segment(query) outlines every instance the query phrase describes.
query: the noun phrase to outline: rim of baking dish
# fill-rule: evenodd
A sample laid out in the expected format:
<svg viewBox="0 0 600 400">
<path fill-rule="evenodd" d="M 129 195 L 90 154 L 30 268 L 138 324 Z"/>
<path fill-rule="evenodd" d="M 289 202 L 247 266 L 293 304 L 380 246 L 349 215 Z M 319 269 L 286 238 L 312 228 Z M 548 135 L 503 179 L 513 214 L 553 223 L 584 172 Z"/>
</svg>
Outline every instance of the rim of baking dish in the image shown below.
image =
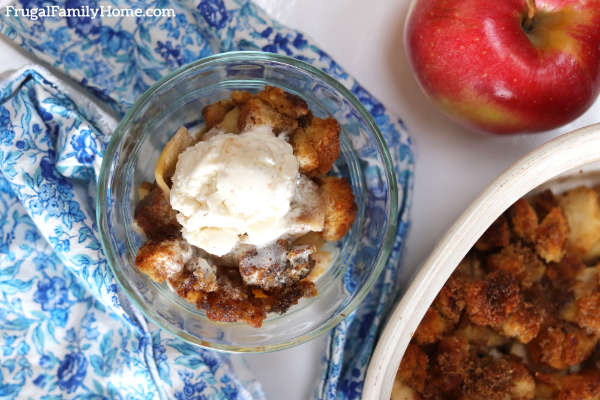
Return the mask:
<svg viewBox="0 0 600 400">
<path fill-rule="evenodd" d="M 362 393 L 362 400 L 390 398 L 396 373 L 409 342 L 427 310 L 451 274 L 475 243 L 493 222 L 500 215 L 516 201 L 534 189 L 566 172 L 576 171 L 586 165 L 600 161 L 600 124 L 594 124 L 560 136 L 535 149 L 513 164 L 488 185 L 461 215 L 438 243 L 425 261 L 405 293 L 392 310 L 379 338 L 374 352 L 370 360 Z"/>
</svg>

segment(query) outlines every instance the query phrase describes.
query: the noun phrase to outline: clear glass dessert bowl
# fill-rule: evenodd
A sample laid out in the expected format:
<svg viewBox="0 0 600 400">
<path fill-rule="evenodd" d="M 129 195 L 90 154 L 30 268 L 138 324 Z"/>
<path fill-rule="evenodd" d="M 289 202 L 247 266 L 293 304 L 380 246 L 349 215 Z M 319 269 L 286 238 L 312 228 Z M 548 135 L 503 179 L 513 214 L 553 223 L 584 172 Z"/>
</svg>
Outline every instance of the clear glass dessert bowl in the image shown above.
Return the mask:
<svg viewBox="0 0 600 400">
<path fill-rule="evenodd" d="M 329 330 L 352 312 L 366 296 L 382 270 L 390 254 L 395 235 L 398 209 L 396 180 L 390 156 L 383 138 L 371 116 L 349 90 L 321 71 L 305 63 L 292 58 L 262 52 L 233 52 L 212 56 L 187 65 L 161 80 L 145 92 L 119 124 L 105 153 L 99 180 L 97 199 L 97 217 L 103 249 L 117 280 L 134 304 L 154 323 L 186 341 L 208 348 L 236 352 L 260 352 L 277 350 L 300 344 Z M 137 269 L 134 261 L 138 250 L 145 239 L 134 227 L 134 211 L 139 200 L 137 189 L 143 181 L 153 181 L 153 171 L 161 150 L 182 124 L 191 130 L 202 125 L 201 109 L 205 106 L 227 97 L 234 90 L 259 91 L 266 85 L 279 87 L 304 99 L 315 116 L 336 118 L 342 127 L 340 139 L 340 155 L 330 174 L 346 177 L 351 184 L 358 210 L 353 226 L 343 239 L 336 242 L 331 264 L 315 282 L 319 294 L 315 297 L 302 299 L 284 314 L 270 314 L 259 329 L 241 322 L 235 323 L 216 322 L 209 320 L 204 312 L 180 297 L 166 284 L 155 283 Z"/>
</svg>

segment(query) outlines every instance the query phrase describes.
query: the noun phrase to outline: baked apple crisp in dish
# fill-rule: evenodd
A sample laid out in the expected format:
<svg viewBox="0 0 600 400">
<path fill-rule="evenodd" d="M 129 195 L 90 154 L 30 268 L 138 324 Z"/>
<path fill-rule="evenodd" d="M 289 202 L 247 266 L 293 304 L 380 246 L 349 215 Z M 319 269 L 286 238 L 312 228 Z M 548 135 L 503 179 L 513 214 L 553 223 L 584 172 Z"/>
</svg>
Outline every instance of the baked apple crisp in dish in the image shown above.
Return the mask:
<svg viewBox="0 0 600 400">
<path fill-rule="evenodd" d="M 600 203 L 597 189 L 581 186 L 558 195 L 547 190 L 519 200 L 496 220 L 465 257 L 428 309 L 403 356 L 391 396 L 392 400 L 440 399 L 468 399 L 473 400 L 530 399 L 591 400 L 600 399 L 600 225 Z"/>
<path fill-rule="evenodd" d="M 155 282 L 168 284 L 178 295 L 206 312 L 209 320 L 225 322 L 244 322 L 259 328 L 269 312 L 284 313 L 301 298 L 318 295 L 314 281 L 328 266 L 327 243 L 341 239 L 352 226 L 357 210 L 351 185 L 343 178 L 328 175 L 340 152 L 340 126 L 334 118 L 317 118 L 301 98 L 272 86 L 267 86 L 256 94 L 246 91 L 233 91 L 230 96 L 203 108 L 204 129 L 194 135 L 182 126 L 165 146 L 156 164 L 153 183 L 145 182 L 137 189 L 140 200 L 135 209 L 135 221 L 147 239 L 137 252 L 136 266 Z"/>
</svg>

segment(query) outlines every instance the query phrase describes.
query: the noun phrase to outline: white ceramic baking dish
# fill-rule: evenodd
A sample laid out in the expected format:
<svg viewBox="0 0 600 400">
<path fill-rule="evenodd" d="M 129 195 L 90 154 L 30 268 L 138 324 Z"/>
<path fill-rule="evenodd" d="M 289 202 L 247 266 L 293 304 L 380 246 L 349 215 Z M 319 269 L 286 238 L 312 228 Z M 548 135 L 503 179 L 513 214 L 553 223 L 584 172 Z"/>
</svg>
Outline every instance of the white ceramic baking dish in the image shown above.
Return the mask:
<svg viewBox="0 0 600 400">
<path fill-rule="evenodd" d="M 391 315 L 382 333 L 370 362 L 364 387 L 362 399 L 389 400 L 398 367 L 413 334 L 430 305 L 455 268 L 493 221 L 518 199 L 541 187 L 550 187 L 556 191 L 564 190 L 590 179 L 588 173 L 596 172 L 594 182 L 599 183 L 600 157 L 600 123 L 561 136 L 536 149 L 514 164 L 490 184 L 466 210 L 444 236 L 426 261 Z"/>
</svg>

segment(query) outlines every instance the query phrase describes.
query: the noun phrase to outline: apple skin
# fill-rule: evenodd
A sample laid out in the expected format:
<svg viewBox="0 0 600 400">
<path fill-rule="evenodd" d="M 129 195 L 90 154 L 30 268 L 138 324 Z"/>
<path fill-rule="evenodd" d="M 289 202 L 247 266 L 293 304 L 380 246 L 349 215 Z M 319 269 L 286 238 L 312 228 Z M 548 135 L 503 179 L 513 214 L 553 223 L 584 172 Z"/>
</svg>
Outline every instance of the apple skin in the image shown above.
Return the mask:
<svg viewBox="0 0 600 400">
<path fill-rule="evenodd" d="M 475 130 L 503 134 L 544 131 L 561 126 L 577 118 L 591 106 L 600 91 L 600 0 L 537 0 L 532 10 L 532 0 L 415 0 L 408 16 L 405 33 L 405 47 L 413 70 L 421 87 L 450 117 Z M 529 12 L 536 10 L 532 19 L 528 19 Z"/>
</svg>

